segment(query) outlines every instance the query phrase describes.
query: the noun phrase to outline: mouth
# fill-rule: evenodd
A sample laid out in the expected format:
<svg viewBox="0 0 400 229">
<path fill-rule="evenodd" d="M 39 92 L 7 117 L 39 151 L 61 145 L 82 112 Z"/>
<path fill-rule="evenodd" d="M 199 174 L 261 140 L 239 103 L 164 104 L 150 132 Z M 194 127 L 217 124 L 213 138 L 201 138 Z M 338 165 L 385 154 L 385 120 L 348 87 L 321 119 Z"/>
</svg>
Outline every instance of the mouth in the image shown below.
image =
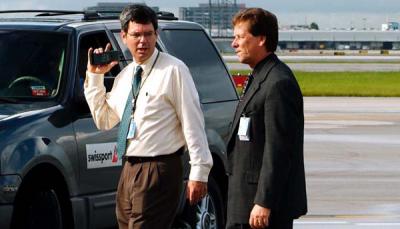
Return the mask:
<svg viewBox="0 0 400 229">
<path fill-rule="evenodd" d="M 137 48 L 137 50 L 139 53 L 143 53 L 147 51 L 149 49 L 147 48 Z"/>
</svg>

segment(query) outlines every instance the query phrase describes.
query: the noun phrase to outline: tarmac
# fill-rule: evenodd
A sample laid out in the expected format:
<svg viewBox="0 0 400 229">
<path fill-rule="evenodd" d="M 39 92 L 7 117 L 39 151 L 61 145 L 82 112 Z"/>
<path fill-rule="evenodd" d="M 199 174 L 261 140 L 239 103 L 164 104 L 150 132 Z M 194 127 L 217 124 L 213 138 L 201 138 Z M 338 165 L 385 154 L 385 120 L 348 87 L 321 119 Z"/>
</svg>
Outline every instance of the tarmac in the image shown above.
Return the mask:
<svg viewBox="0 0 400 229">
<path fill-rule="evenodd" d="M 312 228 L 400 228 L 400 104 L 400 98 L 322 97 L 304 97 L 305 117 L 305 164 L 309 210 L 308 214 L 295 222 L 295 229 Z"/>
</svg>

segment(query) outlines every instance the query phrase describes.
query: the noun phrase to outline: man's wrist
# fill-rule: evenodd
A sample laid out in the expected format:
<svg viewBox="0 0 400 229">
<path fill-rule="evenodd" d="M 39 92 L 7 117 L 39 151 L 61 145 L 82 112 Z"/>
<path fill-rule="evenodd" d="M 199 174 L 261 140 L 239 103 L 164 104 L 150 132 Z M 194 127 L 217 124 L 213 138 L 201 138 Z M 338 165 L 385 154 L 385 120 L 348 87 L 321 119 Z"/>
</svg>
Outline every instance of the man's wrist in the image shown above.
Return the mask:
<svg viewBox="0 0 400 229">
<path fill-rule="evenodd" d="M 102 85 L 104 80 L 104 74 L 99 74 L 88 71 L 86 71 L 86 81 L 88 85 L 89 86 Z"/>
<path fill-rule="evenodd" d="M 207 166 L 195 165 L 191 165 L 191 168 L 189 176 L 189 180 L 196 181 L 206 182 L 208 181 L 208 177 L 210 172 L 210 168 L 206 167 Z"/>
</svg>

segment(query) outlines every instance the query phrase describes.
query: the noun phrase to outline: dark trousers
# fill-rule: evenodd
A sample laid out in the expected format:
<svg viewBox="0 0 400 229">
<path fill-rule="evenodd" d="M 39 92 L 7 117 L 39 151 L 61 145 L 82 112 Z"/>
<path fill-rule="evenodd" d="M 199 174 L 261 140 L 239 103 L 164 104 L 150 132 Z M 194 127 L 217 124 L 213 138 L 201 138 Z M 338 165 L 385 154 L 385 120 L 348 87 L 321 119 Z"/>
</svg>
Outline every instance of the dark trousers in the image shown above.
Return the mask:
<svg viewBox="0 0 400 229">
<path fill-rule="evenodd" d="M 119 228 L 139 229 L 170 228 L 173 222 L 179 202 L 183 185 L 183 175 L 181 158 L 177 153 L 170 157 L 164 157 L 154 160 L 130 160 L 125 162 L 118 186 L 116 201 L 116 212 Z"/>
</svg>

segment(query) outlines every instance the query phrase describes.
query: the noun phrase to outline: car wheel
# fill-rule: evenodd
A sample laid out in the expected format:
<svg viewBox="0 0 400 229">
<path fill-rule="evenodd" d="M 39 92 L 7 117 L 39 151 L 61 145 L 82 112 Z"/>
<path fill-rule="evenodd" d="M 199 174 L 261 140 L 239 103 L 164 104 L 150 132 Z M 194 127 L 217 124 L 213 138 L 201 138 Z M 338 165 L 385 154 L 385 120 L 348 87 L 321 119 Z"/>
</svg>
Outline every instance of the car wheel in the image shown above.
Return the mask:
<svg viewBox="0 0 400 229">
<path fill-rule="evenodd" d="M 212 177 L 210 177 L 208 183 L 208 194 L 200 202 L 193 206 L 187 205 L 185 208 L 185 215 L 184 220 L 191 226 L 184 228 L 203 229 L 222 229 L 224 225 L 224 206 L 222 196 L 219 187 Z"/>
<path fill-rule="evenodd" d="M 49 189 L 51 190 L 46 190 L 40 191 L 34 194 L 31 204 L 28 209 L 27 222 L 29 228 L 62 228 L 62 214 L 59 200 L 56 193 L 53 189 Z"/>
<path fill-rule="evenodd" d="M 15 219 L 15 228 L 27 228 L 56 229 L 60 229 L 64 228 L 63 223 L 63 215 L 61 207 L 60 200 L 55 190 L 50 188 L 45 189 L 31 189 L 24 193 L 22 199 L 17 207 L 18 210 Z"/>
</svg>

